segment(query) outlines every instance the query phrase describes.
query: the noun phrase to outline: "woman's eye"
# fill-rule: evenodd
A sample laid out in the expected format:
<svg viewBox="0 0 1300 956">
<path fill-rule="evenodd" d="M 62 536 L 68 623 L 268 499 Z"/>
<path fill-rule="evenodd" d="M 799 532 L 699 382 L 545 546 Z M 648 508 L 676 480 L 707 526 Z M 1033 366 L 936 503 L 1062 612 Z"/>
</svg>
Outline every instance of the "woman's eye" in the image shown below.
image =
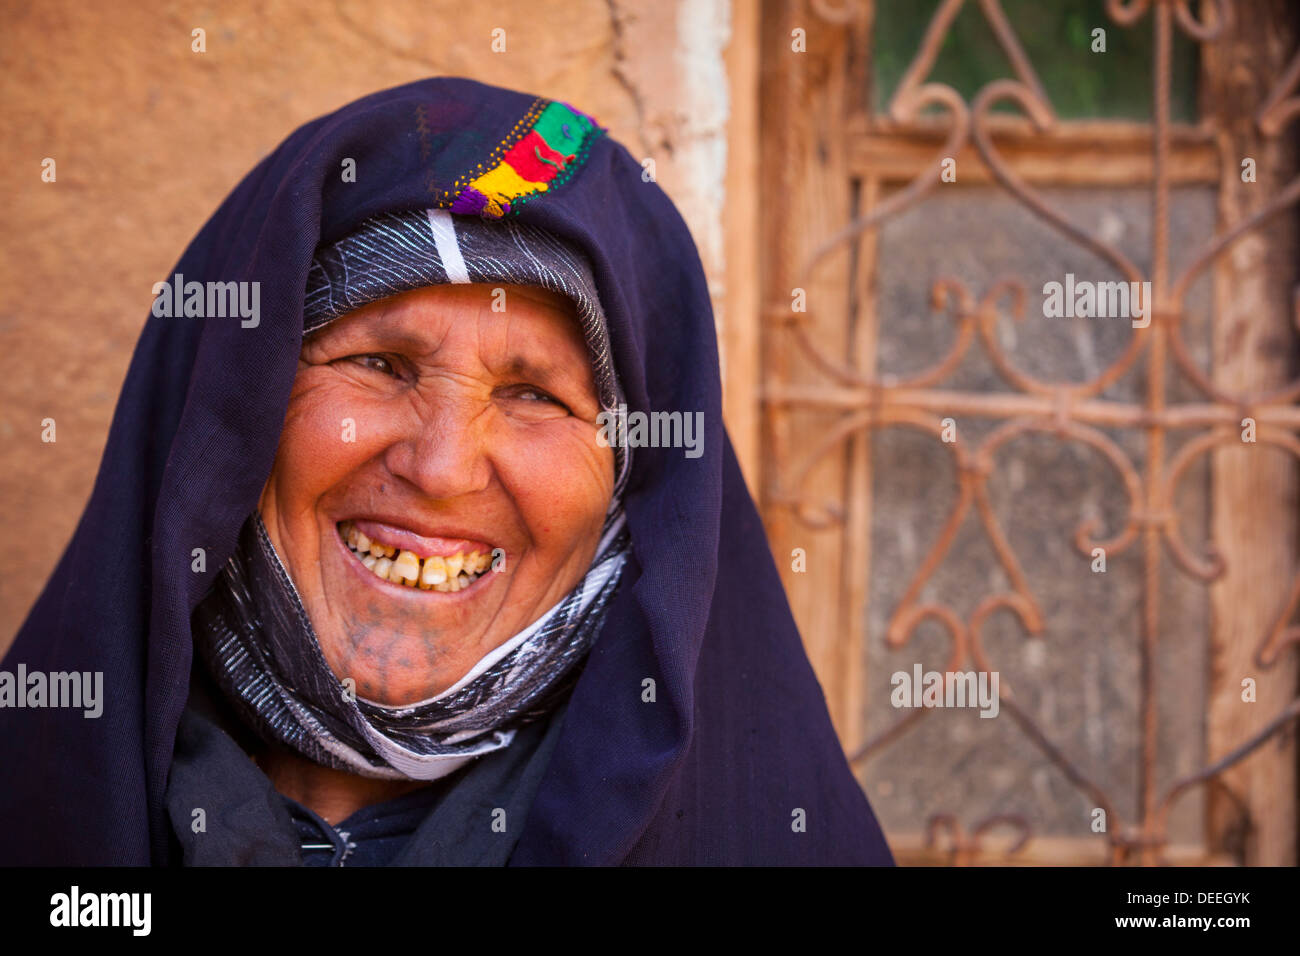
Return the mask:
<svg viewBox="0 0 1300 956">
<path fill-rule="evenodd" d="M 538 388 L 529 386 L 521 386 L 512 390 L 510 394 L 514 397 L 527 402 L 553 406 L 566 412 L 570 411 L 567 405 L 548 393 Z"/>
<path fill-rule="evenodd" d="M 371 354 L 351 356 L 350 360 L 386 375 L 396 377 L 397 373 L 392 362 L 384 356 Z"/>
</svg>

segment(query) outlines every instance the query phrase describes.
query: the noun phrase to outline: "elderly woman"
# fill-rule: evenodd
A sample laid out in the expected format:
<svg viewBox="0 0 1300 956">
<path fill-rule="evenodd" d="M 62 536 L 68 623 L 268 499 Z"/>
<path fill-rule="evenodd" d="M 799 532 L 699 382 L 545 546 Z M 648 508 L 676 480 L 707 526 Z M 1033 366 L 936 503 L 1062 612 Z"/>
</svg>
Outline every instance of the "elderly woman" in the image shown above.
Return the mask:
<svg viewBox="0 0 1300 956">
<path fill-rule="evenodd" d="M 95 489 L 77 533 L 4 663 L 34 672 L 103 672 L 106 702 L 98 720 L 67 709 L 0 709 L 0 759 L 25 770 L 0 792 L 0 817 L 11 824 L 0 862 L 222 865 L 891 863 L 890 852 L 836 739 L 722 423 L 714 327 L 704 275 L 683 221 L 635 160 L 576 108 L 466 81 L 437 78 L 371 96 L 297 130 L 238 186 L 177 263 L 176 308 L 152 310 L 126 380 Z M 705 427 L 693 451 L 605 427 L 609 411 L 699 414 Z M 252 311 L 210 308 L 234 287 Z"/>
</svg>

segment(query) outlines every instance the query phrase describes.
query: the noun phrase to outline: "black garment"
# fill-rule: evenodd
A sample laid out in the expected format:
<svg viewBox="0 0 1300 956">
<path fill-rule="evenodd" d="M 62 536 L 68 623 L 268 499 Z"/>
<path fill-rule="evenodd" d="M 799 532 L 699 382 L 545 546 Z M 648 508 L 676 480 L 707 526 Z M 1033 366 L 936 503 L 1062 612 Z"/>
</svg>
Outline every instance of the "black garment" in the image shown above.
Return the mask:
<svg viewBox="0 0 1300 956">
<path fill-rule="evenodd" d="M 440 781 L 388 801 L 360 809 L 338 824 L 333 826 L 309 808 L 289 798 L 285 799 L 299 837 L 303 865 L 313 867 L 356 866 L 389 866 L 442 796 Z"/>
<path fill-rule="evenodd" d="M 359 810 L 334 828 L 309 809 L 281 795 L 231 734 L 241 732 L 198 684 L 182 716 L 165 800 L 174 833 L 181 846 L 183 865 L 375 866 L 388 865 L 506 865 L 522 832 L 524 820 L 559 734 L 566 706 L 562 705 L 548 718 L 522 727 L 508 747 L 479 758 L 450 775 L 403 796 Z M 330 845 L 329 849 L 304 850 L 302 845 Z"/>
</svg>

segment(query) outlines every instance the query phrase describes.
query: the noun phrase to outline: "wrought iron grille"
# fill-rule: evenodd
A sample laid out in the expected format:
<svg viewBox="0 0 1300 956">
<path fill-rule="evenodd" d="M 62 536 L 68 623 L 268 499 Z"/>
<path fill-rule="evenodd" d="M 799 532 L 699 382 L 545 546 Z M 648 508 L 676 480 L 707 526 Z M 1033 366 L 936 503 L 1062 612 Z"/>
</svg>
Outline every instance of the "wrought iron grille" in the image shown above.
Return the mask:
<svg viewBox="0 0 1300 956">
<path fill-rule="evenodd" d="M 1044 731 L 1005 682 L 1000 703 L 1029 741 L 1111 820 L 1105 834 L 1110 862 L 1164 863 L 1169 811 L 1186 793 L 1215 779 L 1287 728 L 1300 712 L 1299 697 L 1223 757 L 1158 788 L 1155 770 L 1160 742 L 1155 655 L 1161 636 L 1161 579 L 1167 554 L 1176 570 L 1206 584 L 1221 577 L 1227 564 L 1211 544 L 1200 553 L 1184 541 L 1172 503 L 1180 482 L 1194 464 L 1223 445 L 1241 445 L 1243 419 L 1255 421 L 1257 442 L 1300 457 L 1300 380 L 1250 395 L 1225 390 L 1197 365 L 1183 332 L 1188 287 L 1245 235 L 1294 208 L 1300 197 L 1299 176 L 1254 213 L 1208 238 L 1189 266 L 1176 273 L 1170 267 L 1170 57 L 1175 29 L 1201 44 L 1213 43 L 1240 13 L 1230 0 L 1208 0 L 1194 13 L 1188 0 L 1107 0 L 1106 13 L 1121 28 L 1152 17 L 1154 86 L 1150 138 L 1153 159 L 1151 269 L 1146 275 L 1116 245 L 1079 227 L 1013 170 L 995 143 L 994 106 L 1013 103 L 1044 136 L 1063 126 L 998 0 L 969 0 L 978 4 L 1006 54 L 1016 77 L 989 82 L 968 104 L 951 86 L 926 81 L 941 45 L 966 0 L 942 0 L 887 109 L 896 124 L 932 123 L 936 109 L 946 118 L 946 139 L 923 174 L 820 243 L 798 269 L 797 287 L 808 288 L 824 263 L 930 196 L 942 181 L 941 160 L 972 144 L 999 188 L 1069 240 L 1110 264 L 1124 281 L 1150 282 L 1154 300 L 1149 326 L 1135 327 L 1125 350 L 1098 375 L 1081 382 L 1048 382 L 1021 369 L 993 333 L 1001 314 L 1022 320 L 1030 294 L 1025 282 L 1011 275 L 978 292 L 949 276 L 933 280 L 934 306 L 951 311 L 957 323 L 951 349 L 925 370 L 902 378 L 868 372 L 829 354 L 814 330 L 815 300 L 807 312 L 793 311 L 788 300 L 773 303 L 774 335 L 786 337 L 822 378 L 816 385 L 770 380 L 764 391 L 765 417 L 776 435 L 764 484 L 764 507 L 786 508 L 805 528 L 826 528 L 845 521 L 839 502 L 816 500 L 807 483 L 817 467 L 858 435 L 885 428 L 907 428 L 940 439 L 944 415 L 975 416 L 997 423 L 979 443 L 941 442 L 958 475 L 957 498 L 939 536 L 890 616 L 884 640 L 891 649 L 903 649 L 921 621 L 938 621 L 952 641 L 947 670 L 996 671 L 981 641 L 982 629 L 995 612 L 1010 611 L 1030 635 L 1040 635 L 1048 622 L 992 507 L 987 487 L 998 450 L 1017 437 L 1036 432 L 1088 446 L 1112 466 L 1128 497 L 1124 525 L 1106 537 L 1092 520 L 1079 524 L 1072 544 L 1085 556 L 1139 550 L 1143 576 L 1139 634 L 1137 816 L 1123 820 L 1113 797 Z M 944 603 L 921 600 L 922 588 L 949 553 L 959 528 L 974 511 L 1012 587 L 986 596 L 966 616 Z M 954 814 L 934 814 L 925 824 L 931 842 L 946 831 L 951 861 L 969 862 L 987 832 L 1002 825 L 1018 831 L 1012 854 L 1031 840 L 1031 825 L 1022 815 L 996 814 L 978 822 L 967 835 Z M 1300 57 L 1297 53 L 1254 119 L 1263 136 L 1278 137 L 1300 113 Z M 1271 628 L 1259 638 L 1253 661 L 1263 671 L 1294 660 L 1286 652 L 1300 641 L 1300 627 L 1291 624 L 1300 601 L 1298 574 Z M 977 341 L 1011 393 L 982 393 L 941 387 Z M 794 456 L 780 441 L 782 418 L 799 407 L 834 413 L 835 422 Z M 849 760 L 859 765 L 909 733 L 927 713 L 917 709 L 854 749 Z M 1145 373 L 1142 404 L 1105 399 L 1102 393 L 1139 368 Z M 1138 463 L 1101 429 L 1137 429 L 1144 437 L 1144 460 Z M 853 5 L 812 0 L 810 11 L 829 23 L 846 24 L 855 16 Z M 1169 403 L 1167 383 L 1180 372 L 1204 400 Z M 1193 436 L 1171 453 L 1166 441 L 1172 431 Z"/>
</svg>

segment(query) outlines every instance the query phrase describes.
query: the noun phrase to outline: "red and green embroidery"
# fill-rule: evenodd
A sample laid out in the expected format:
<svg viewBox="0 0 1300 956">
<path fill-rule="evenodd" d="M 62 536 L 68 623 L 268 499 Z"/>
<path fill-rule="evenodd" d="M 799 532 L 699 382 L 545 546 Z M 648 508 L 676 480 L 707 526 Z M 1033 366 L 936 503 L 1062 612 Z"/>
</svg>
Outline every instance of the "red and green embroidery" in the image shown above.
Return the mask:
<svg viewBox="0 0 1300 956">
<path fill-rule="evenodd" d="M 465 184 L 460 184 L 449 207 L 452 213 L 477 215 L 490 219 L 501 219 L 535 195 L 546 192 L 567 180 L 585 161 L 591 143 L 602 131 L 591 117 L 563 103 L 542 101 L 531 109 L 493 154 L 498 158 L 479 165 Z"/>
</svg>

